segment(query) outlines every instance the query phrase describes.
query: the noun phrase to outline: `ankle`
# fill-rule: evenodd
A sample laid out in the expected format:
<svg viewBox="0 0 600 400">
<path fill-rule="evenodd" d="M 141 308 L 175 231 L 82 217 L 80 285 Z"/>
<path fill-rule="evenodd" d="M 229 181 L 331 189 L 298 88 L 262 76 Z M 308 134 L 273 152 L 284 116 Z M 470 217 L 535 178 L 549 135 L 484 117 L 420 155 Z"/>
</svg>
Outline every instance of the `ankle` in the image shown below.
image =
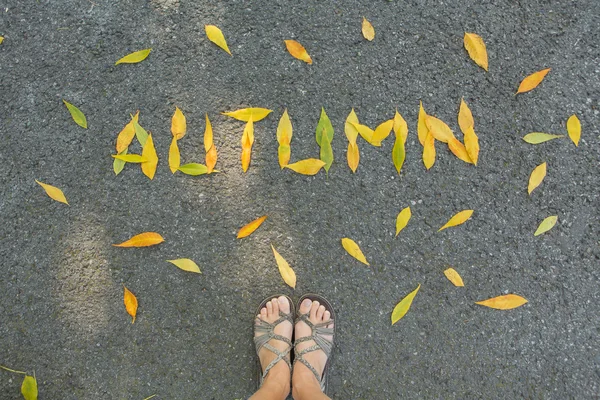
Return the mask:
<svg viewBox="0 0 600 400">
<path fill-rule="evenodd" d="M 291 381 L 290 376 L 290 371 L 288 367 L 285 363 L 281 362 L 272 367 L 271 369 L 265 378 L 262 386 L 263 388 L 268 387 L 271 392 L 281 394 L 280 398 L 285 399 L 290 392 L 290 385 Z"/>
<path fill-rule="evenodd" d="M 320 383 L 312 372 L 307 368 L 299 363 L 298 362 L 294 368 L 294 372 L 292 378 L 292 394 L 295 399 L 303 399 L 302 395 L 306 393 L 314 393 L 315 389 L 320 392 L 321 390 Z"/>
</svg>

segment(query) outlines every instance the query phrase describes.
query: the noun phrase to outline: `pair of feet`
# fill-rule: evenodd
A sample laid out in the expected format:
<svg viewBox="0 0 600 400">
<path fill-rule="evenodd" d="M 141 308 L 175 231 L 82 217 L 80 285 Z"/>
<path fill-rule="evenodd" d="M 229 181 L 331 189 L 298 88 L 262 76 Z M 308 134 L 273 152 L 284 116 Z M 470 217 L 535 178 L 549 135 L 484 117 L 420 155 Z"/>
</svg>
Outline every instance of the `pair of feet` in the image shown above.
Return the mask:
<svg viewBox="0 0 600 400">
<path fill-rule="evenodd" d="M 326 328 L 333 328 L 334 324 L 329 311 L 317 301 L 305 298 L 299 306 L 299 314 L 308 314 L 308 320 L 314 325 L 322 324 L 331 320 L 330 324 L 325 325 Z M 272 324 L 280 318 L 280 311 L 285 314 L 290 314 L 291 306 L 286 296 L 280 296 L 267 302 L 256 318 Z M 273 331 L 276 335 L 280 335 L 291 340 L 293 332 L 296 340 L 310 336 L 313 329 L 303 321 L 299 319 L 294 326 L 286 320 L 276 325 Z M 321 349 L 307 353 L 302 356 L 316 371 L 321 378 L 329 356 Z M 315 380 L 320 386 L 320 381 L 316 381 L 314 373 L 303 363 L 297 362 L 294 366 L 292 376 L 292 384 Z M 263 371 L 277 356 L 272 352 L 263 346 L 258 354 Z M 281 352 L 285 352 L 288 348 L 287 343 L 272 338 L 268 343 Z M 298 353 L 316 344 L 314 340 L 308 340 L 297 343 L 295 349 Z M 280 371 L 289 369 L 284 360 L 280 360 L 273 368 L 277 367 Z M 269 374 L 265 377 L 266 381 L 271 374 L 278 379 L 286 379 L 286 373 Z M 324 339 L 332 342 L 333 336 L 326 335 Z M 280 383 L 289 385 L 289 374 L 286 381 Z M 260 333 L 255 333 L 256 337 Z"/>
</svg>

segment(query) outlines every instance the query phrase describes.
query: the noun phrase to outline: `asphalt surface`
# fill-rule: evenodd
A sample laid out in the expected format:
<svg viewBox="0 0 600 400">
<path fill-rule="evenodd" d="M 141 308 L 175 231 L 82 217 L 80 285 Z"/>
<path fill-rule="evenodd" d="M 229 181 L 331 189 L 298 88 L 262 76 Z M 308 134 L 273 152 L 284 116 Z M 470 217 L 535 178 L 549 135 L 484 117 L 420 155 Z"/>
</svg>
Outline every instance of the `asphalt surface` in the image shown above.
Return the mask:
<svg viewBox="0 0 600 400">
<path fill-rule="evenodd" d="M 284 293 L 296 299 L 308 291 L 324 294 L 336 306 L 338 335 L 331 374 L 331 396 L 336 399 L 595 399 L 600 391 L 600 262 L 599 10 L 595 1 L 555 1 L 273 1 L 269 2 L 162 0 L 116 2 L 107 0 L 13 1 L 0 1 L 0 133 L 0 364 L 37 374 L 41 399 L 141 399 L 156 393 L 156 399 L 237 399 L 249 396 L 255 386 L 252 320 L 257 305 L 269 294 Z M 438 143 L 436 166 L 426 172 L 416 134 L 418 102 L 458 132 L 456 117 L 461 97 L 471 106 L 481 147 L 479 166 L 464 164 Z M 409 123 L 406 164 L 398 176 L 391 161 L 392 137 L 377 149 L 359 139 L 361 161 L 356 175 L 345 165 L 344 121 L 352 107 L 370 127 L 392 117 L 396 107 Z M 286 106 L 293 122 L 292 161 L 319 155 L 313 133 L 323 106 L 333 122 L 335 162 L 328 174 L 306 177 L 278 169 L 275 130 Z M 113 174 L 111 157 L 118 132 L 137 109 L 143 126 L 152 132 L 160 160 L 155 180 L 146 179 L 137 166 L 128 165 L 118 177 Z M 171 117 L 176 105 L 187 115 L 188 135 L 179 142 L 183 162 L 203 162 L 204 113 L 212 119 L 220 173 L 200 178 L 170 173 L 167 163 Z M 239 164 L 242 124 L 219 113 L 247 106 L 266 107 L 275 111 L 256 126 L 252 165 L 245 175 Z M 532 130 L 566 135 L 565 121 L 575 112 L 584 127 L 579 148 L 566 138 L 534 146 L 520 139 Z M 473 63 L 461 44 L 464 31 L 480 33 L 487 45 L 490 65 L 488 74 Z M 511 292 L 526 297 L 530 303 L 510 311 L 489 310 L 473 302 Z M 162 245 L 143 249 L 123 249 L 110 246 L 143 231 L 157 231 L 167 239 Z M 289 261 L 299 278 L 295 291 L 284 284 L 275 265 L 271 244 Z M 542 84 L 530 93 L 514 96 L 521 78 L 542 68 L 553 68 Z M 389 325 L 393 306 L 421 283 L 410 313 L 394 326 Z M 0 399 L 19 399 L 20 376 L 0 370 Z M 206 40 L 203 25 L 216 23 L 225 33 L 233 58 Z M 315 60 L 312 66 L 292 58 L 285 50 L 283 39 L 299 40 Z M 372 264 L 368 268 L 347 255 L 339 243 L 342 237 L 354 238 Z M 528 197 L 527 182 L 532 168 L 545 161 L 549 172 L 541 186 Z M 139 297 L 139 311 L 134 325 L 123 308 L 123 284 Z M 475 209 L 472 219 L 462 226 L 437 232 L 450 216 L 463 209 Z M 269 219 L 250 238 L 235 240 L 240 226 L 266 213 Z M 120 56 L 149 47 L 154 50 L 141 64 L 113 66 Z M 203 275 L 181 272 L 164 260 L 185 257 L 196 260 Z M 71 206 L 48 199 L 34 179 L 62 188 Z M 87 115 L 89 130 L 73 123 L 61 99 L 77 105 Z M 394 222 L 398 212 L 410 204 L 413 216 L 407 228 L 395 239 Z M 558 215 L 558 226 L 540 237 L 532 236 L 539 222 L 548 215 Z M 464 278 L 465 288 L 454 288 L 441 271 L 452 265 Z M 364 41 L 359 30 L 363 15 L 373 23 L 377 35 L 373 42 Z"/>
</svg>

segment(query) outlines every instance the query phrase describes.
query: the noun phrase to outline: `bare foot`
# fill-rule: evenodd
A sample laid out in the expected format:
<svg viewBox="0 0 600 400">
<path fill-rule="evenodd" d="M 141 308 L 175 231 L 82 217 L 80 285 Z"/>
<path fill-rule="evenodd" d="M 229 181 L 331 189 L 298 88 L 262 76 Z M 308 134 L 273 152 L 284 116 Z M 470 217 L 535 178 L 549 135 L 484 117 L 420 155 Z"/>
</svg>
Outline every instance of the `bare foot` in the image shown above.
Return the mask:
<svg viewBox="0 0 600 400">
<path fill-rule="evenodd" d="M 266 306 L 261 309 L 260 314 L 255 317 L 269 323 L 273 323 L 280 318 L 280 310 L 286 314 L 290 312 L 290 305 L 288 299 L 284 296 L 280 296 L 279 298 L 275 298 L 266 303 Z M 259 358 L 263 372 L 267 366 L 278 356 L 274 353 L 263 346 L 259 352 Z M 293 328 L 292 324 L 287 320 L 278 324 L 274 329 L 274 333 L 287 338 L 291 340 Z M 289 386 L 289 377 L 290 371 L 284 360 L 279 360 L 271 369 L 265 379 L 272 375 L 272 372 L 277 372 L 277 376 L 281 373 L 285 374 L 285 370 L 287 370 L 287 382 Z M 272 339 L 267 343 L 282 352 L 286 351 L 289 345 L 281 340 Z M 255 331 L 255 336 L 259 336 L 261 333 Z M 289 359 L 289 355 L 285 358 Z"/>
</svg>

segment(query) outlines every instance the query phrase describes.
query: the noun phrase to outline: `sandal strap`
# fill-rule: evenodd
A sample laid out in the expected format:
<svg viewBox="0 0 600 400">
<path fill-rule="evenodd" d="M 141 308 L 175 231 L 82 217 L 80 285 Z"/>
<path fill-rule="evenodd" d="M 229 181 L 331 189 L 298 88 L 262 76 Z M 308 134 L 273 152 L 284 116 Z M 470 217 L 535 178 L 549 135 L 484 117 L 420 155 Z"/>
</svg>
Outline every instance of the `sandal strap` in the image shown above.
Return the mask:
<svg viewBox="0 0 600 400">
<path fill-rule="evenodd" d="M 255 332 L 263 334 L 254 337 L 254 339 L 257 355 L 263 347 L 275 354 L 276 358 L 269 363 L 262 374 L 262 378 L 264 379 L 272 367 L 283 359 L 291 370 L 292 366 L 288 356 L 293 346 L 293 345 L 290 339 L 274 332 L 274 328 L 279 324 L 285 321 L 289 321 L 293 326 L 293 319 L 291 313 L 286 314 L 280 311 L 280 318 L 272 323 L 267 322 L 259 318 L 256 318 Z M 274 347 L 267 342 L 273 339 L 278 340 L 288 344 L 287 348 L 282 351 Z"/>
<path fill-rule="evenodd" d="M 332 318 L 329 321 L 317 324 L 313 324 L 309 319 L 309 313 L 304 314 L 299 314 L 295 322 L 297 323 L 301 321 L 307 324 L 311 329 L 311 334 L 300 338 L 296 338 L 294 345 L 295 357 L 294 364 L 298 361 L 305 365 L 314 375 L 321 386 L 321 390 L 324 391 L 324 370 L 322 376 L 304 357 L 304 355 L 313 351 L 322 350 L 329 359 L 333 346 L 333 340 L 326 339 L 324 336 L 334 336 L 334 328 L 325 328 L 333 322 Z M 310 341 L 313 340 L 315 344 L 302 350 L 297 349 L 298 344 Z"/>
</svg>

